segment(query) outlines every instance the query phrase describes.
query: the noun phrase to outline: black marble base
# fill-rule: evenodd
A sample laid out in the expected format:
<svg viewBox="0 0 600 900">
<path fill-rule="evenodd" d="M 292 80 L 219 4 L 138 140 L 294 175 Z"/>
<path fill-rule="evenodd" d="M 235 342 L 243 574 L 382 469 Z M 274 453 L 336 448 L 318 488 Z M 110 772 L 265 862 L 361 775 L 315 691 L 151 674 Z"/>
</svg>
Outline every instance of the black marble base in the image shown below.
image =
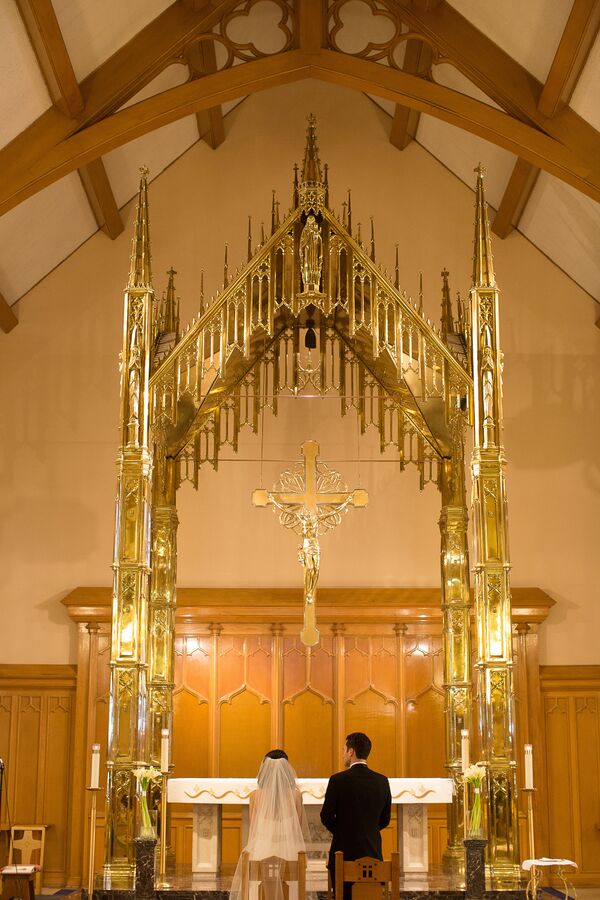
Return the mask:
<svg viewBox="0 0 600 900">
<path fill-rule="evenodd" d="M 155 854 L 157 842 L 156 838 L 136 838 L 134 842 L 135 848 L 136 871 L 135 872 L 135 886 L 134 893 L 137 900 L 154 900 L 155 891 L 154 886 L 155 860 Z"/>
<path fill-rule="evenodd" d="M 161 889 L 153 892 L 151 900 L 229 900 L 229 890 L 177 889 Z M 399 891 L 401 900 L 471 900 L 471 896 L 464 890 L 438 888 L 434 889 L 425 888 L 420 890 L 403 888 Z M 481 896 L 482 900 L 525 900 L 525 889 L 509 889 L 507 890 L 485 890 Z M 121 890 L 110 890 L 96 889 L 93 895 L 93 900 L 137 900 L 135 891 Z M 327 891 L 322 891 L 310 892 L 311 900 L 327 900 Z"/>
<path fill-rule="evenodd" d="M 487 845 L 487 839 L 468 838 L 464 841 L 466 856 L 465 862 L 466 872 L 466 894 L 469 900 L 482 900 L 485 892 L 485 849 Z"/>
</svg>

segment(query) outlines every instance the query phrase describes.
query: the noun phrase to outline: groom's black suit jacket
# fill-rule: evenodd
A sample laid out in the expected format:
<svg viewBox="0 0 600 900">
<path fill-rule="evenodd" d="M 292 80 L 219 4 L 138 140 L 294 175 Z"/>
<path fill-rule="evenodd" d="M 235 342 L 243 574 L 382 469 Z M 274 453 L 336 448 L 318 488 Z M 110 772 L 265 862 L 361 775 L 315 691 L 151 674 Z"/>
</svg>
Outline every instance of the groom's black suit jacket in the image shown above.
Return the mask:
<svg viewBox="0 0 600 900">
<path fill-rule="evenodd" d="M 364 857 L 382 858 L 381 830 L 389 824 L 391 815 L 391 793 L 388 778 L 371 770 L 364 764 L 358 763 L 343 771 L 333 775 L 329 780 L 321 813 L 321 822 L 333 835 L 329 857 L 328 867 L 333 871 L 335 863 L 335 852 L 342 850 L 345 860 L 354 860 Z"/>
</svg>

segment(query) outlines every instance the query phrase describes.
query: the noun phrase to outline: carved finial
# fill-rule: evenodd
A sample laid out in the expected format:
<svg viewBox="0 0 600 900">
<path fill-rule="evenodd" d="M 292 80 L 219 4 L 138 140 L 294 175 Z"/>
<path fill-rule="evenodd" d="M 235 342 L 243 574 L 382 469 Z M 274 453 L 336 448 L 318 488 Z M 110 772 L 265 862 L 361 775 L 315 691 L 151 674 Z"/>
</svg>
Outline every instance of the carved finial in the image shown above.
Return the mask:
<svg viewBox="0 0 600 900">
<path fill-rule="evenodd" d="M 347 202 L 343 200 L 342 207 L 342 224 L 344 228 L 347 228 Z"/>
<path fill-rule="evenodd" d="M 178 340 L 179 332 L 179 316 L 178 314 L 179 304 L 176 300 L 175 293 L 174 276 L 177 274 L 173 267 L 167 272 L 168 278 L 168 283 L 161 320 L 161 324 L 160 331 L 168 334 L 175 333 Z"/>
<path fill-rule="evenodd" d="M 271 222 L 271 235 L 275 234 L 276 226 L 276 191 L 274 188 L 272 191 L 272 199 Z"/>
<path fill-rule="evenodd" d="M 276 199 L 275 204 L 275 222 L 276 228 L 279 228 L 280 224 L 280 201 Z"/>
<path fill-rule="evenodd" d="M 419 292 L 418 311 L 421 316 L 423 316 L 423 274 L 420 270 L 419 277 Z"/>
<path fill-rule="evenodd" d="M 266 239 L 264 227 L 264 222 L 261 222 L 261 245 L 263 245 L 266 241 Z"/>
<path fill-rule="evenodd" d="M 395 249 L 395 286 L 398 291 L 400 287 L 399 276 L 399 246 L 396 242 Z"/>
<path fill-rule="evenodd" d="M 375 261 L 375 241 L 374 224 L 374 220 L 372 215 L 370 218 L 371 227 L 370 250 L 370 257 L 372 261 Z"/>
<path fill-rule="evenodd" d="M 352 190 L 348 189 L 348 232 L 352 237 L 352 217 L 351 196 L 351 191 Z"/>
<path fill-rule="evenodd" d="M 251 228 L 252 217 L 248 215 L 248 226 L 247 249 L 247 258 L 249 262 L 252 257 L 252 226 Z"/>
<path fill-rule="evenodd" d="M 293 194 L 293 207 L 294 209 L 298 208 L 299 202 L 299 197 L 298 192 L 299 188 L 298 181 L 298 165 L 296 162 L 294 165 L 294 171 Z"/>
<path fill-rule="evenodd" d="M 357 242 L 362 248 L 361 228 L 361 222 L 357 223 Z"/>
<path fill-rule="evenodd" d="M 454 332 L 454 326 L 451 297 L 448 278 L 449 272 L 445 267 L 440 274 L 443 280 L 442 287 L 441 314 L 441 333 L 442 339 L 445 343 L 449 334 Z"/>
<path fill-rule="evenodd" d="M 457 326 L 459 333 L 464 334 L 465 328 L 465 314 L 464 305 L 461 298 L 459 290 L 457 293 Z"/>
<path fill-rule="evenodd" d="M 228 246 L 225 242 L 224 259 L 224 265 L 223 286 L 225 289 L 228 285 Z"/>
<path fill-rule="evenodd" d="M 149 215 L 147 191 L 147 182 L 149 171 L 146 166 L 141 166 L 140 171 L 140 180 L 133 239 L 132 244 L 132 250 L 128 288 L 152 288 L 150 237 L 149 232 Z"/>
<path fill-rule="evenodd" d="M 325 195 L 325 204 L 328 208 L 329 204 L 329 193 L 328 170 L 329 166 L 326 162 L 324 165 L 324 173 Z"/>
<path fill-rule="evenodd" d="M 475 225 L 473 271 L 472 283 L 474 287 L 492 287 L 496 286 L 493 264 L 491 237 L 483 182 L 484 168 L 480 162 L 475 170 L 477 174 L 475 212 Z"/>
<path fill-rule="evenodd" d="M 206 308 L 205 305 L 204 282 L 204 272 L 202 269 L 200 276 L 200 316 L 204 313 Z"/>
</svg>

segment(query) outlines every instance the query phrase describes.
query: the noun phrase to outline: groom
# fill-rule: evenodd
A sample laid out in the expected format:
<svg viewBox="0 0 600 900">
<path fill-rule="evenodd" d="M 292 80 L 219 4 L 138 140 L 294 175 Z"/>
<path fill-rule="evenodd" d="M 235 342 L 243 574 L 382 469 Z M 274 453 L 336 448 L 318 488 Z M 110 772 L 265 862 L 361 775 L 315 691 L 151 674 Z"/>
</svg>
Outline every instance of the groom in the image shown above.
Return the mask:
<svg viewBox="0 0 600 900">
<path fill-rule="evenodd" d="M 382 848 L 380 831 L 389 824 L 391 815 L 391 793 L 388 778 L 368 768 L 367 761 L 372 745 L 367 735 L 359 731 L 348 735 L 346 739 L 343 759 L 345 771 L 334 774 L 329 780 L 321 813 L 321 822 L 333 834 L 328 864 L 332 884 L 335 884 L 335 851 L 342 851 L 345 861 L 368 857 L 382 859 Z M 345 885 L 344 895 L 351 896 Z"/>
</svg>

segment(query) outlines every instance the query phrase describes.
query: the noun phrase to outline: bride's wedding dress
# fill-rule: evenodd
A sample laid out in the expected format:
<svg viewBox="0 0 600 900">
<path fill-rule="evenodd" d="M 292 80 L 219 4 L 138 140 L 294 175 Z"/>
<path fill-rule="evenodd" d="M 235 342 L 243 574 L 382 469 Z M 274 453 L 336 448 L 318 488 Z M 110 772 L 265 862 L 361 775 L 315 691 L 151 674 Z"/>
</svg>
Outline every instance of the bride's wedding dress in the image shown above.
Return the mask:
<svg viewBox="0 0 600 900">
<path fill-rule="evenodd" d="M 306 850 L 304 835 L 307 831 L 303 819 L 301 796 L 297 788 L 295 772 L 285 758 L 275 759 L 267 757 L 262 762 L 257 778 L 258 788 L 251 797 L 249 831 L 248 840 L 244 849 L 251 862 L 274 857 L 287 861 L 297 861 L 298 853 Z M 285 894 L 280 870 L 275 867 L 269 874 L 269 897 L 275 900 L 284 900 Z M 242 896 L 242 855 L 238 862 L 231 886 L 230 900 L 248 900 Z M 250 885 L 249 900 L 258 900 L 258 882 L 252 881 Z M 290 900 L 297 896 L 295 883 L 289 883 L 288 891 Z"/>
</svg>

